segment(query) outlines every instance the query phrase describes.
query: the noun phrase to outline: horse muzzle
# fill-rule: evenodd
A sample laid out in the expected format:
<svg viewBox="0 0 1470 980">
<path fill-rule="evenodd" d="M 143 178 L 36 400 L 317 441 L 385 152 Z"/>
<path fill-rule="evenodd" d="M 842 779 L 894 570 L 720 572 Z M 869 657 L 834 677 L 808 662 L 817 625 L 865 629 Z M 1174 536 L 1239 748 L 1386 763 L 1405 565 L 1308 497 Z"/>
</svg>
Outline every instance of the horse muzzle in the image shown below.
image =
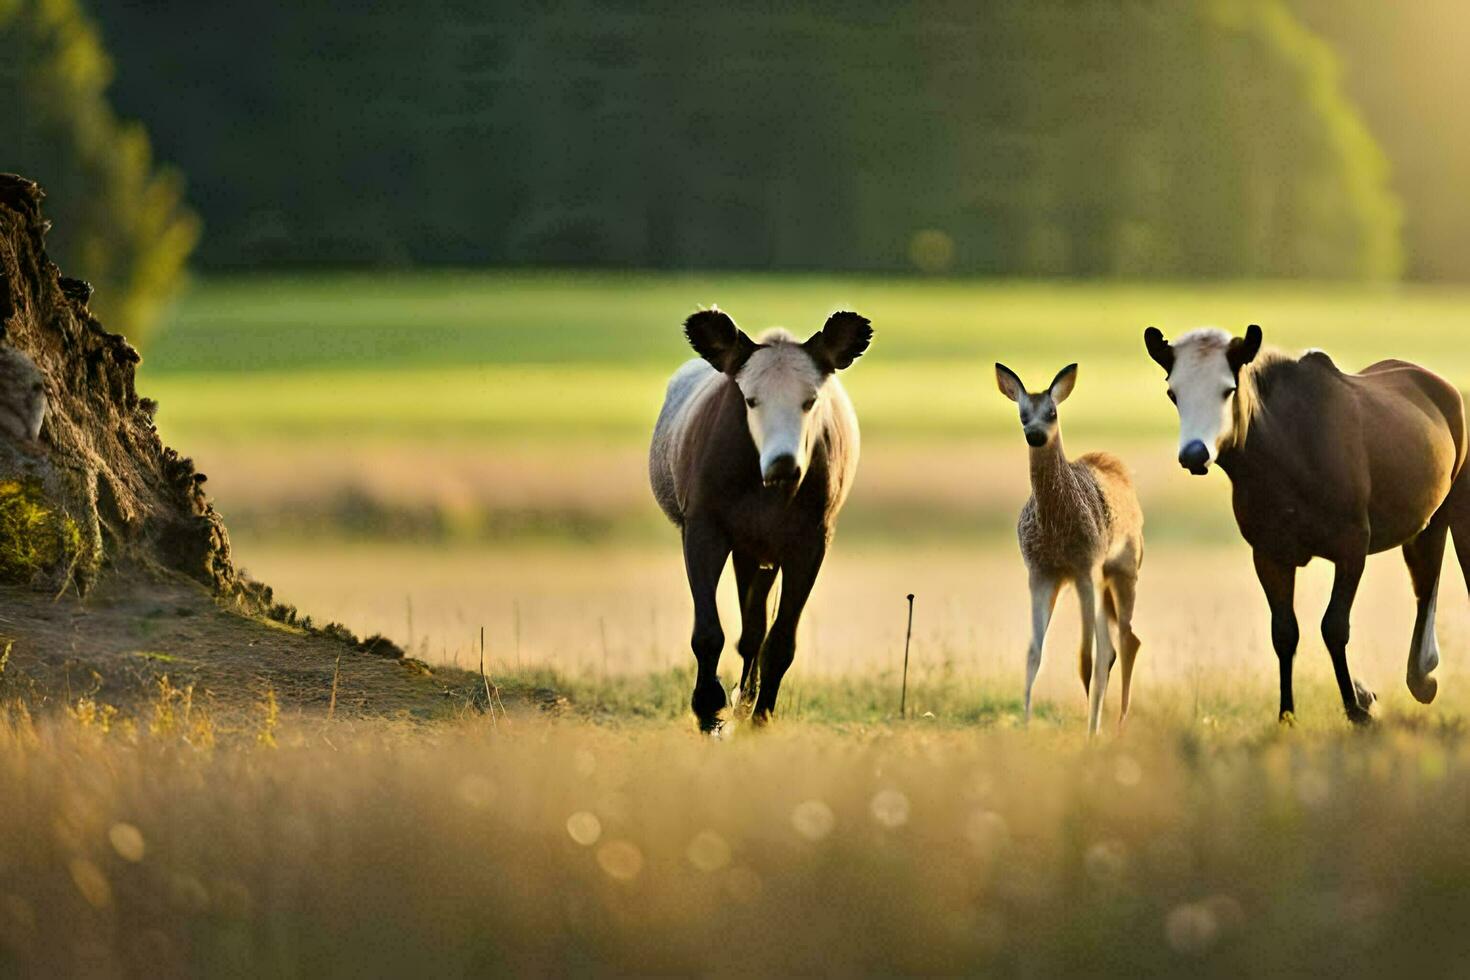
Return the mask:
<svg viewBox="0 0 1470 980">
<path fill-rule="evenodd" d="M 774 458 L 765 468 L 763 474 L 763 484 L 769 488 L 781 488 L 788 489 L 794 486 L 799 482 L 801 475 L 801 469 L 797 464 L 794 456 L 788 455 L 784 455 Z"/>
<path fill-rule="evenodd" d="M 1211 461 L 1209 449 L 1202 441 L 1195 440 L 1183 448 L 1178 457 L 1181 466 L 1195 476 L 1202 476 L 1207 475 Z"/>
</svg>

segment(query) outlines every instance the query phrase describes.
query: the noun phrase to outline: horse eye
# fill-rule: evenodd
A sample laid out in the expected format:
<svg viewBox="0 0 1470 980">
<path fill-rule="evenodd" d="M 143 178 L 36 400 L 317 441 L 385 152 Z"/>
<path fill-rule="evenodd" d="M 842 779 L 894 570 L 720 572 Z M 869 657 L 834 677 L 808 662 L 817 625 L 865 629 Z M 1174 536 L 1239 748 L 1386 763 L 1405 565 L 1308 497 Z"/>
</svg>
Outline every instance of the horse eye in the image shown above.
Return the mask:
<svg viewBox="0 0 1470 980">
<path fill-rule="evenodd" d="M 1176 393 L 1172 390 L 1169 390 L 1167 393 L 1169 400 L 1173 403 L 1177 405 L 1178 401 Z"/>
<path fill-rule="evenodd" d="M 815 406 L 815 398 L 810 398 L 803 403 L 802 408 L 804 412 L 809 412 Z"/>
<path fill-rule="evenodd" d="M 755 409 L 757 406 L 757 400 L 754 398 L 746 398 L 745 401 L 746 405 L 751 409 Z"/>
<path fill-rule="evenodd" d="M 1237 391 L 1237 387 L 1232 386 L 1225 389 L 1223 395 L 1224 398 L 1228 398 L 1232 395 Z"/>
</svg>

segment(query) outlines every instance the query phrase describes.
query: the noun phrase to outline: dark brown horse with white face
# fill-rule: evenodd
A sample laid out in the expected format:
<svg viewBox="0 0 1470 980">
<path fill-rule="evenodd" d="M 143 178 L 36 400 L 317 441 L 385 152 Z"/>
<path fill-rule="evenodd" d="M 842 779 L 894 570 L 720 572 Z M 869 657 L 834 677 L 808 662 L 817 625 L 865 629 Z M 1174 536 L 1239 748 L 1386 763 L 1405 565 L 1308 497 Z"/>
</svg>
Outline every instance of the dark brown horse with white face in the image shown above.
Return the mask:
<svg viewBox="0 0 1470 980">
<path fill-rule="evenodd" d="M 1447 535 L 1453 533 L 1464 572 L 1470 579 L 1470 510 L 1467 506 L 1466 421 L 1461 395 L 1450 383 L 1424 368 L 1398 360 L 1379 361 L 1359 374 L 1345 374 L 1320 350 L 1297 358 L 1262 350 L 1262 331 L 1253 324 L 1241 338 L 1216 330 L 1195 330 L 1170 344 L 1156 327 L 1145 331 L 1147 352 L 1168 372 L 1169 394 L 1178 407 L 1181 429 L 1179 464 L 1202 476 L 1217 462 L 1232 482 L 1234 511 L 1241 534 L 1253 548 L 1255 567 L 1272 612 L 1272 637 L 1280 668 L 1280 716 L 1285 720 L 1293 714 L 1292 663 L 1300 635 L 1293 604 L 1297 569 L 1317 557 L 1335 563 L 1335 578 L 1322 629 L 1345 710 L 1354 723 L 1368 723 L 1373 695 L 1350 675 L 1347 659 L 1351 610 L 1368 555 L 1401 547 L 1408 566 L 1419 608 L 1406 670 L 1408 687 L 1418 701 L 1428 704 L 1437 693 L 1435 612 Z"/>
<path fill-rule="evenodd" d="M 873 333 L 868 320 L 852 312 L 836 313 L 804 343 L 777 329 L 753 341 L 723 312 L 715 309 L 695 313 L 685 323 L 686 338 L 700 357 L 685 363 L 672 377 L 654 432 L 649 459 L 653 492 L 664 512 L 681 529 L 686 570 L 694 607 L 692 646 L 698 669 L 691 705 L 702 732 L 720 733 L 728 700 L 716 674 L 725 640 L 716 605 L 717 584 L 732 555 L 742 621 L 738 650 L 744 660 L 737 707 L 761 724 L 772 718 L 783 678 L 794 658 L 798 624 L 831 540 L 836 518 L 855 476 L 859 447 L 858 420 L 835 372 L 848 366 L 867 349 Z M 768 631 L 768 599 L 779 572 L 782 580 L 777 614 Z"/>
</svg>

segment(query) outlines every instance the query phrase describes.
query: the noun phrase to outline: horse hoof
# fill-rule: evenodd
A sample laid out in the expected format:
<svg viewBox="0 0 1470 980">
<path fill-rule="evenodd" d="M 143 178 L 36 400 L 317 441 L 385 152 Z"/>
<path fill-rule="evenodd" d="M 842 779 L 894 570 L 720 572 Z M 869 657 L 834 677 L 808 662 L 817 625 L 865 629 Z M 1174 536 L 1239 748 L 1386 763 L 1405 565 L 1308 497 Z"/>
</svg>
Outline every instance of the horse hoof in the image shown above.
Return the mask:
<svg viewBox="0 0 1470 980">
<path fill-rule="evenodd" d="M 696 715 L 699 734 L 715 738 L 719 738 L 728 725 L 727 719 L 723 714 L 704 716 Z"/>
<path fill-rule="evenodd" d="M 1377 702 L 1377 697 L 1375 693 L 1370 690 L 1358 680 L 1354 679 L 1353 684 L 1356 699 L 1359 707 L 1365 710 L 1371 710 L 1372 705 Z"/>
<path fill-rule="evenodd" d="M 1417 676 L 1410 674 L 1407 679 L 1407 685 L 1412 695 L 1419 703 L 1427 705 L 1432 703 L 1437 695 L 1438 684 L 1436 678 L 1427 675 Z"/>
<path fill-rule="evenodd" d="M 1358 727 L 1367 727 L 1372 725 L 1374 719 L 1369 711 L 1357 705 L 1355 705 L 1347 711 L 1347 716 L 1350 722 Z"/>
<path fill-rule="evenodd" d="M 1284 728 L 1294 728 L 1296 725 L 1296 718 L 1293 711 L 1284 711 L 1279 714 L 1278 724 Z"/>
</svg>

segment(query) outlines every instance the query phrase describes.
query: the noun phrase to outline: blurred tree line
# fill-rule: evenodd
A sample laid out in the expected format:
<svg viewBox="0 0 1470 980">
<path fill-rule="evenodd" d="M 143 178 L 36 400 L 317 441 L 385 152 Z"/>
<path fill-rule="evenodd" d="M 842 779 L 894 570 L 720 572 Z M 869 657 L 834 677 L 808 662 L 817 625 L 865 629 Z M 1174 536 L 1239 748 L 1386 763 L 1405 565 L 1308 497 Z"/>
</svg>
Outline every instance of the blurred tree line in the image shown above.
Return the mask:
<svg viewBox="0 0 1470 980">
<path fill-rule="evenodd" d="M 1344 84 L 1392 160 L 1393 188 L 1404 203 L 1407 274 L 1415 279 L 1470 280 L 1470 70 L 1470 3 L 1465 0 L 1415 0 L 1393 3 L 1376 0 L 1290 0 L 1305 23 L 1332 44 L 1341 61 Z"/>
<path fill-rule="evenodd" d="M 156 167 L 143 126 L 118 120 L 105 95 L 113 70 L 97 32 L 73 0 L 0 0 L 0 171 L 17 172 L 41 181 L 48 194 L 45 214 L 61 229 L 47 240 L 51 256 L 68 274 L 89 279 L 97 289 L 91 306 L 107 326 L 139 339 L 155 320 L 161 306 L 175 290 L 200 233 L 197 218 L 183 205 L 182 182 L 175 171 Z"/>
<path fill-rule="evenodd" d="M 121 65 L 117 101 L 149 124 L 166 156 L 184 166 L 209 229 L 200 257 L 210 265 L 443 263 L 889 270 L 912 268 L 1004 275 L 1393 277 L 1399 271 L 1398 216 L 1381 155 L 1336 81 L 1330 52 L 1277 0 L 993 0 L 984 4 L 871 0 L 809 4 L 570 0 L 540 4 L 485 4 L 468 0 L 292 5 L 198 4 L 188 0 L 93 0 Z"/>
<path fill-rule="evenodd" d="M 529 5 L 471 0 L 385 0 L 372 4 L 200 4 L 185 0 L 90 0 L 120 70 L 111 95 L 123 114 L 146 122 L 163 158 L 181 165 L 208 230 L 198 257 L 208 266 L 454 264 L 901 270 L 993 275 L 1392 278 L 1406 265 L 1415 276 L 1465 277 L 1470 270 L 1463 192 L 1466 125 L 1451 94 L 1466 88 L 1452 30 L 1467 23 L 1461 0 L 1188 0 L 821 1 L 817 3 L 559 0 Z M 72 0 L 0 0 L 0 43 L 20 60 L 0 68 L 0 95 L 23 112 L 0 166 L 30 172 L 50 187 L 59 248 L 89 274 L 109 248 L 88 242 L 139 227 L 173 256 L 193 238 L 173 177 L 154 168 L 140 130 L 119 125 L 102 97 L 108 62 Z M 152 222 L 84 219 L 141 200 Z"/>
</svg>

